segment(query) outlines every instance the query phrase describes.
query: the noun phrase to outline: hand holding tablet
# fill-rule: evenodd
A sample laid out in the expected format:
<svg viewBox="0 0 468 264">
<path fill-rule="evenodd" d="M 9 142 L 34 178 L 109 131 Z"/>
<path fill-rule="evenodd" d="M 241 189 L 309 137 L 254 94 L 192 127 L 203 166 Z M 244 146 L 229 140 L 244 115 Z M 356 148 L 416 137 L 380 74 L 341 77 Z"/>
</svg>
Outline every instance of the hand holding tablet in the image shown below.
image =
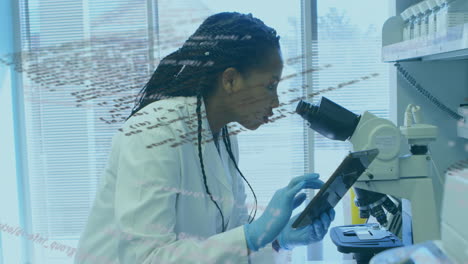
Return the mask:
<svg viewBox="0 0 468 264">
<path fill-rule="evenodd" d="M 314 220 L 321 216 L 325 212 L 329 212 L 341 199 L 367 168 L 379 153 L 378 149 L 367 150 L 354 152 L 350 152 L 345 158 L 329 179 L 300 215 L 295 220 L 292 225 L 293 228 L 300 228 L 312 224 Z"/>
</svg>

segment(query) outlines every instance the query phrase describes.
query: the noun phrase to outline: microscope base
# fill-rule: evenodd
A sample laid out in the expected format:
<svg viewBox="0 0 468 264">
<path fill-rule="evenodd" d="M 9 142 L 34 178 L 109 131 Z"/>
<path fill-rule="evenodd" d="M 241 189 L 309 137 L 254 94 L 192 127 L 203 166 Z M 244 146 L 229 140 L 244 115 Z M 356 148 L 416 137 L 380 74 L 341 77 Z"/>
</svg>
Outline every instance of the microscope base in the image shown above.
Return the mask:
<svg viewBox="0 0 468 264">
<path fill-rule="evenodd" d="M 382 228 L 376 228 L 375 224 L 362 224 L 360 225 L 351 225 L 334 227 L 330 231 L 330 235 L 332 242 L 336 245 L 339 252 L 346 253 L 352 253 L 357 264 L 367 264 L 373 256 L 383 251 L 394 248 L 403 246 L 403 244 L 398 237 Z M 366 232 L 370 232 L 367 235 Z"/>
</svg>

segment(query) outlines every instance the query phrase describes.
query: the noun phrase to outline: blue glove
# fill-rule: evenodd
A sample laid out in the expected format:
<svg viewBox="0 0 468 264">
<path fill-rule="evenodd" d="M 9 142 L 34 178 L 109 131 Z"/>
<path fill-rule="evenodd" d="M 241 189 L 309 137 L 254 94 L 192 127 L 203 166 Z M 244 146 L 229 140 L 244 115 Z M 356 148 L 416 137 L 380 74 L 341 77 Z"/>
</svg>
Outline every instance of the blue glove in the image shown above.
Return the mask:
<svg viewBox="0 0 468 264">
<path fill-rule="evenodd" d="M 280 233 L 288 222 L 294 209 L 301 204 L 305 200 L 300 196 L 296 198 L 296 194 L 304 188 L 320 188 L 324 183 L 318 179 L 319 175 L 314 173 L 293 178 L 287 186 L 276 191 L 261 217 L 249 224 L 244 224 L 244 230 L 247 243 L 250 250 L 255 251 L 272 242 Z"/>
<path fill-rule="evenodd" d="M 281 232 L 277 240 L 279 245 L 283 249 L 290 250 L 296 246 L 305 245 L 322 240 L 326 234 L 331 223 L 335 217 L 335 212 L 333 208 L 326 212 L 322 213 L 319 218 L 315 219 L 312 224 L 296 229 L 292 228 L 292 225 L 296 219 L 300 214 L 295 215 Z M 306 197 L 305 193 L 298 195 L 298 199 L 302 199 L 302 202 Z"/>
</svg>

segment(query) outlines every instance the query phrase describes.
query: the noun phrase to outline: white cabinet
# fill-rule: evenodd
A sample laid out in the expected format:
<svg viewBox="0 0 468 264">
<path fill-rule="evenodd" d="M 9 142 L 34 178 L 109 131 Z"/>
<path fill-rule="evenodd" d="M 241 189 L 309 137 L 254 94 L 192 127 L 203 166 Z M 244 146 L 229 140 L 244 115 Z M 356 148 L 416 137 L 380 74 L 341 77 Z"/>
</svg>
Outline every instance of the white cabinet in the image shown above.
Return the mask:
<svg viewBox="0 0 468 264">
<path fill-rule="evenodd" d="M 466 120 L 456 119 L 460 105 L 468 104 L 468 24 L 462 24 L 438 33 L 406 41 L 403 41 L 403 19 L 398 15 L 388 19 L 384 25 L 382 35 L 383 39 L 382 58 L 384 62 L 398 62 L 408 77 L 404 77 L 398 71 L 396 66 L 391 69 L 391 119 L 399 126 L 403 124 L 404 112 L 409 103 L 421 106 L 424 118 L 424 122 L 438 126 L 439 132 L 437 140 L 429 145 L 430 151 L 440 174 L 444 175 L 445 170 L 452 165 L 462 160 L 468 160 L 468 139 L 456 135 L 461 121 L 466 125 Z M 399 14 L 411 5 L 418 3 L 418 1 L 396 0 L 396 13 Z M 438 179 L 434 178 L 436 196 L 438 208 L 440 209 L 443 193 L 443 188 Z M 409 75 L 417 85 L 412 85 L 407 80 Z"/>
</svg>

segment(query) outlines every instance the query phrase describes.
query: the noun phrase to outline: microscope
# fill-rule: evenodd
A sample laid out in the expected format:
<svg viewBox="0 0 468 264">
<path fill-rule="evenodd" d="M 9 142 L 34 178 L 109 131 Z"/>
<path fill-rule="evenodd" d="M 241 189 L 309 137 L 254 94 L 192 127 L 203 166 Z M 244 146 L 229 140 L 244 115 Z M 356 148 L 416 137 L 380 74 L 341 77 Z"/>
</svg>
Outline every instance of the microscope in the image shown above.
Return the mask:
<svg viewBox="0 0 468 264">
<path fill-rule="evenodd" d="M 465 263 L 468 258 L 468 231 L 466 227 L 466 223 L 468 219 L 468 203 L 467 199 L 468 189 L 468 167 L 466 163 L 463 165 L 452 169 L 446 172 L 446 179 L 444 187 L 445 188 L 442 207 L 441 222 L 441 240 L 433 240 L 409 246 L 396 248 L 379 253 L 370 260 L 370 264 L 417 263 L 437 263 L 446 264 Z"/>
<path fill-rule="evenodd" d="M 398 218 L 402 225 L 406 225 L 412 228 L 412 240 L 406 244 L 418 243 L 429 240 L 435 240 L 440 239 L 440 216 L 436 202 L 431 174 L 433 170 L 433 162 L 428 151 L 428 144 L 437 138 L 437 127 L 423 123 L 420 107 L 410 104 L 406 110 L 404 126 L 398 127 L 390 121 L 379 117 L 367 111 L 358 116 L 323 96 L 317 105 L 300 100 L 295 111 L 308 122 L 308 126 L 325 137 L 334 140 L 348 141 L 352 144 L 353 152 L 375 148 L 379 148 L 379 154 L 354 185 L 356 196 L 355 203 L 359 209 L 361 218 L 375 217 L 382 228 L 391 226 L 387 220 L 387 215 L 384 210 L 395 216 L 401 209 L 401 199 L 406 199 L 410 203 L 411 223 L 403 223 L 410 219 Z M 407 147 L 402 142 L 402 136 L 407 139 L 410 153 L 400 156 L 401 149 Z"/>
</svg>

